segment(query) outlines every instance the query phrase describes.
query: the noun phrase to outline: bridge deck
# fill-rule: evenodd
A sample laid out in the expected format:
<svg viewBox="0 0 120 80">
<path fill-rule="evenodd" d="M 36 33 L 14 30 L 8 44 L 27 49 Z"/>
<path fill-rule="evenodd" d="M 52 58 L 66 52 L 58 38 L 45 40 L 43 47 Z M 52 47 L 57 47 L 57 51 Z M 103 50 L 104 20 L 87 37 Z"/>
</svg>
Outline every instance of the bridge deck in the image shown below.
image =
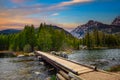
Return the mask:
<svg viewBox="0 0 120 80">
<path fill-rule="evenodd" d="M 80 78 L 84 80 L 120 80 L 120 74 L 108 72 L 100 71 L 94 71 L 92 72 L 91 72 L 79 75 Z"/>
<path fill-rule="evenodd" d="M 109 72 L 101 71 L 95 71 L 91 68 L 78 64 L 75 63 L 61 58 L 54 56 L 50 54 L 45 53 L 40 51 L 37 51 L 37 53 L 48 58 L 56 63 L 57 63 L 67 68 L 68 69 L 73 70 L 73 71 L 78 73 L 78 75 L 77 76 L 81 78 L 83 80 L 120 80 L 120 74 L 113 73 Z"/>
<path fill-rule="evenodd" d="M 44 56 L 45 56 L 55 62 L 62 65 L 63 66 L 71 70 L 73 70 L 73 71 L 78 73 L 79 74 L 87 72 L 93 71 L 93 69 L 86 67 L 85 66 L 74 63 L 67 60 L 62 59 L 57 57 L 50 54 L 47 54 L 43 52 L 38 51 L 38 53 L 39 53 Z"/>
</svg>

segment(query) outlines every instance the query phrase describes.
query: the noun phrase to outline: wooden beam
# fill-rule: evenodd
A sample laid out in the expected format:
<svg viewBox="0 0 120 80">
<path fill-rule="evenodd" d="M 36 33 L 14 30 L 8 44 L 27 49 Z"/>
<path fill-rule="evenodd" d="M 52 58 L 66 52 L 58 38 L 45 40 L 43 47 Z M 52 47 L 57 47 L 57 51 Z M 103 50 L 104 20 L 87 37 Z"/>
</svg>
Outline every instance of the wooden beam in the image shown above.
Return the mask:
<svg viewBox="0 0 120 80">
<path fill-rule="evenodd" d="M 69 73 L 68 75 L 71 77 L 71 80 L 82 80 L 80 77 L 70 72 Z"/>
<path fill-rule="evenodd" d="M 63 76 L 58 73 L 57 74 L 57 78 L 60 80 L 66 80 Z"/>
<path fill-rule="evenodd" d="M 60 71 L 59 72 L 62 76 L 68 80 L 70 80 L 70 76 L 69 78 L 68 74 L 64 73 L 66 72 Z"/>
</svg>

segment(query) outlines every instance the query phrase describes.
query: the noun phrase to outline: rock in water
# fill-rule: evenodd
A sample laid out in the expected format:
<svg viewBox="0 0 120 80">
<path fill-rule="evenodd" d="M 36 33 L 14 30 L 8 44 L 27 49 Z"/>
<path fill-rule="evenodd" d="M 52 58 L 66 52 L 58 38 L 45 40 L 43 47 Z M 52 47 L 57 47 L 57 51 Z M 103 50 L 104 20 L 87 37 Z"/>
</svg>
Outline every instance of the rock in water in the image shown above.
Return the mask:
<svg viewBox="0 0 120 80">
<path fill-rule="evenodd" d="M 35 54 L 33 53 L 29 53 L 29 56 L 35 56 Z"/>
<path fill-rule="evenodd" d="M 39 72 L 33 72 L 38 75 L 41 73 Z"/>
<path fill-rule="evenodd" d="M 24 55 L 18 55 L 17 57 L 19 58 L 20 57 L 24 57 Z"/>
</svg>

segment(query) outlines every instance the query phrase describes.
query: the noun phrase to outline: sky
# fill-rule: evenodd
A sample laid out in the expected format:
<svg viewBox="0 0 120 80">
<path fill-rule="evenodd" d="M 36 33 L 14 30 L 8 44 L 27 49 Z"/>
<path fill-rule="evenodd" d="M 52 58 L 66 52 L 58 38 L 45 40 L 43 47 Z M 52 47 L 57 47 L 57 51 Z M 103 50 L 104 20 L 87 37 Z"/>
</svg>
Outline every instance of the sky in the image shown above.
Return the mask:
<svg viewBox="0 0 120 80">
<path fill-rule="evenodd" d="M 36 28 L 37 27 L 41 24 L 39 23 L 44 23 L 44 22 L 48 24 L 56 25 L 65 29 L 69 31 L 75 28 L 79 25 L 85 24 L 86 23 L 90 20 L 93 20 L 102 22 L 107 24 L 111 24 L 115 17 L 120 16 L 120 0 L 0 0 L 0 30 L 9 29 L 23 29 L 25 25 L 29 25 L 34 24 Z"/>
</svg>

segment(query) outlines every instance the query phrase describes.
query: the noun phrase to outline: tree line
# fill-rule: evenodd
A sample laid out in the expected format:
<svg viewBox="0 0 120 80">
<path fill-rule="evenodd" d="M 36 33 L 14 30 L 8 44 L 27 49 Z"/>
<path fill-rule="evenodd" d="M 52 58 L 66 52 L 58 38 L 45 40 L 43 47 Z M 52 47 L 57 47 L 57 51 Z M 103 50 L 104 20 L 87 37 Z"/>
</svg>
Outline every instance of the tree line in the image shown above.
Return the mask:
<svg viewBox="0 0 120 80">
<path fill-rule="evenodd" d="M 0 50 L 6 50 L 15 51 L 19 51 L 30 52 L 35 50 L 48 51 L 57 51 L 73 49 L 76 50 L 74 49 L 78 50 L 80 45 L 84 45 L 87 46 L 88 49 L 91 49 L 99 47 L 106 47 L 115 48 L 120 47 L 120 34 L 108 34 L 103 32 L 96 29 L 94 31 L 90 32 L 88 31 L 83 39 L 78 39 L 69 34 L 65 34 L 67 33 L 63 30 L 55 29 L 54 28 L 52 25 L 48 25 L 41 23 L 39 27 L 35 29 L 34 26 L 35 25 L 26 25 L 24 29 L 21 32 L 7 35 L 1 34 L 0 35 Z"/>
<path fill-rule="evenodd" d="M 4 50 L 17 51 L 21 51 L 30 52 L 35 50 L 48 51 L 58 51 L 68 49 L 77 49 L 79 45 L 78 46 L 79 41 L 78 39 L 69 34 L 66 34 L 64 30 L 54 29 L 52 25 L 48 25 L 41 23 L 39 27 L 40 28 L 35 29 L 34 26 L 35 25 L 26 25 L 24 29 L 21 32 L 13 34 L 5 35 L 1 34 L 0 37 L 0 50 Z"/>
<path fill-rule="evenodd" d="M 85 36 L 82 40 L 83 45 L 88 45 L 86 46 L 90 49 L 95 48 L 105 47 L 112 48 L 120 48 L 120 33 L 114 34 L 110 33 L 112 34 L 108 33 L 106 33 L 102 31 L 100 31 L 96 29 L 93 30 L 95 31 L 90 32 L 88 31 Z"/>
</svg>

